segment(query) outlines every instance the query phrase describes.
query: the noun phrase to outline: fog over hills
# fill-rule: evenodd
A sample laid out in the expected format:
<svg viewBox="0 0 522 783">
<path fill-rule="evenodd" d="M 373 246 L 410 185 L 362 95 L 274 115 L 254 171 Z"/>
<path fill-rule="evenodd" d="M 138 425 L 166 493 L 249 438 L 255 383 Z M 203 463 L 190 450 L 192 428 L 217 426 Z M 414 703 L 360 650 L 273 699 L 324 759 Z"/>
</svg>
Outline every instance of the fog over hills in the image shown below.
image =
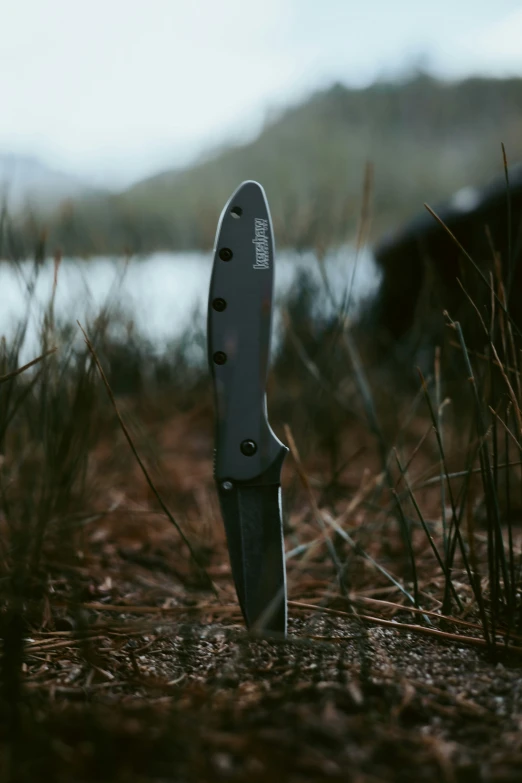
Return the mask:
<svg viewBox="0 0 522 783">
<path fill-rule="evenodd" d="M 119 193 L 94 194 L 75 180 L 42 167 L 42 177 L 37 176 L 38 168 L 20 167 L 20 182 L 43 197 L 47 207 L 66 195 L 74 198 L 74 210 L 58 211 L 47 220 L 48 238 L 70 253 L 122 253 L 124 248 L 139 252 L 160 250 L 207 249 L 212 246 L 219 213 L 231 193 L 245 179 L 259 180 L 267 192 L 279 247 L 316 247 L 345 242 L 355 236 L 360 215 L 365 166 L 370 161 L 374 169 L 371 191 L 373 240 L 423 208 L 424 201 L 433 206 L 465 187 L 480 187 L 502 174 L 501 142 L 505 145 L 510 164 L 522 161 L 522 78 L 471 78 L 458 82 L 447 82 L 419 72 L 401 82 L 377 82 L 360 90 L 336 84 L 269 118 L 258 137 L 247 143 L 217 150 L 184 169 L 174 168 L 147 178 Z"/>
<path fill-rule="evenodd" d="M 258 137 L 249 143 L 222 150 L 184 170 L 174 169 L 143 180 L 116 198 L 121 205 L 164 223 L 172 243 L 186 244 L 194 241 L 204 246 L 212 243 L 215 221 L 229 194 L 244 179 L 258 179 L 267 191 L 279 240 L 289 245 L 306 243 L 320 225 L 324 236 L 320 240 L 339 241 L 355 232 L 361 205 L 365 162 L 372 162 L 374 172 L 372 194 L 374 224 L 376 235 L 422 208 L 424 202 L 434 204 L 467 186 L 481 186 L 502 173 L 501 142 L 505 144 L 510 164 L 522 159 L 522 78 L 495 79 L 474 77 L 458 82 L 444 82 L 421 72 L 402 82 L 378 82 L 359 90 L 338 84 L 314 94 L 270 119 Z"/>
<path fill-rule="evenodd" d="M 0 152 L 0 198 L 2 205 L 6 203 L 11 212 L 17 212 L 26 207 L 31 207 L 40 213 L 53 211 L 62 201 L 69 199 L 75 199 L 83 195 L 94 194 L 95 190 L 73 175 L 60 171 L 48 166 L 35 157 L 5 152 Z"/>
</svg>

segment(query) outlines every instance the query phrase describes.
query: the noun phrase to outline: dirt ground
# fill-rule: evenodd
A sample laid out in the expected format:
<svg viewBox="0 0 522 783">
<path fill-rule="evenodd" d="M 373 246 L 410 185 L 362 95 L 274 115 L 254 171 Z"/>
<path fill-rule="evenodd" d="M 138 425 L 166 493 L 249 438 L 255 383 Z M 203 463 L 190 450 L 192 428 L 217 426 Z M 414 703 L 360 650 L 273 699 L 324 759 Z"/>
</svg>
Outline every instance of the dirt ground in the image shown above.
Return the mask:
<svg viewBox="0 0 522 783">
<path fill-rule="evenodd" d="M 91 642 L 88 656 L 63 636 L 43 636 L 28 645 L 27 678 L 33 724 L 18 767 L 30 780 L 74 780 L 193 781 L 219 780 L 490 781 L 519 780 L 522 769 L 522 688 L 519 669 L 500 663 L 493 665 L 474 649 L 416 638 L 414 634 L 374 627 L 362 632 L 359 623 L 291 618 L 289 641 L 278 644 L 248 638 L 229 618 L 226 622 L 155 621 L 148 630 L 130 631 L 130 621 L 112 628 L 108 623 Z"/>
<path fill-rule="evenodd" d="M 13 732 L 3 728 L 0 747 L 0 780 L 159 783 L 174 781 L 357 781 L 445 781 L 454 782 L 519 781 L 522 777 L 522 687 L 520 654 L 490 656 L 468 610 L 462 624 L 412 613 L 400 607 L 401 597 L 391 585 L 369 573 L 355 589 L 353 602 L 338 597 L 332 565 L 321 549 L 303 565 L 289 560 L 289 632 L 287 640 L 254 639 L 245 632 L 235 596 L 212 480 L 208 434 L 192 436 L 187 457 L 186 422 L 170 426 L 162 441 L 163 462 L 155 472 L 160 487 L 180 523 L 197 544 L 197 551 L 215 588 L 205 586 L 172 525 L 160 513 L 130 455 L 126 456 L 118 436 L 101 451 L 95 468 L 98 492 L 91 505 L 97 509 L 78 521 L 73 557 L 50 548 L 45 566 L 49 575 L 45 599 L 35 603 L 35 621 L 27 632 L 23 669 L 23 690 Z M 427 606 L 436 611 L 435 588 L 428 578 L 423 586 Z M 303 523 L 304 502 L 294 504 L 291 528 Z M 179 440 L 184 441 L 183 460 L 177 458 Z M 353 569 L 363 569 L 360 559 L 354 558 Z"/>
</svg>

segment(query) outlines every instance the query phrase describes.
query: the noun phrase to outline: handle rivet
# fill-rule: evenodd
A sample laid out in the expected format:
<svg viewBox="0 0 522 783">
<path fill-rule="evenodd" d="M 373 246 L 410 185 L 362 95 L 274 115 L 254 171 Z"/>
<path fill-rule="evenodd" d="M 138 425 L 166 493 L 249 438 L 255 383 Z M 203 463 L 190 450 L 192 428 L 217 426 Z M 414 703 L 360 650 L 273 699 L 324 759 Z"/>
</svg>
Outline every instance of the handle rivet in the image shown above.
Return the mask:
<svg viewBox="0 0 522 783">
<path fill-rule="evenodd" d="M 215 363 L 219 365 L 223 365 L 225 364 L 227 360 L 227 356 L 224 352 L 220 351 L 218 351 L 213 354 L 213 359 Z"/>
<path fill-rule="evenodd" d="M 225 310 L 227 306 L 227 305 L 226 301 L 222 298 L 215 298 L 212 303 L 213 309 L 219 312 L 221 312 Z"/>
<path fill-rule="evenodd" d="M 226 480 L 221 483 L 221 489 L 224 491 L 228 492 L 232 490 L 233 489 L 233 485 L 231 481 Z"/>
<path fill-rule="evenodd" d="M 244 440 L 240 446 L 241 452 L 246 456 L 253 456 L 257 450 L 257 446 L 255 442 L 251 440 Z"/>
<path fill-rule="evenodd" d="M 233 256 L 233 253 L 231 249 L 224 247 L 226 248 L 222 248 L 219 252 L 219 258 L 223 261 L 227 262 L 231 260 Z"/>
</svg>

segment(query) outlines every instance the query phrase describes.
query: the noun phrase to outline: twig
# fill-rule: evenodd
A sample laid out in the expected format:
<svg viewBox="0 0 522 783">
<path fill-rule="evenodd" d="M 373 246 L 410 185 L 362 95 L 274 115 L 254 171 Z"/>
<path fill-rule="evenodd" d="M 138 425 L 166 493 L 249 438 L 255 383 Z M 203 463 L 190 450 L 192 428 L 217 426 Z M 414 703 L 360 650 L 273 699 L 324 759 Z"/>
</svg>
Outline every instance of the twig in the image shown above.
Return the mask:
<svg viewBox="0 0 522 783">
<path fill-rule="evenodd" d="M 21 374 L 28 369 L 33 366 L 39 363 L 49 356 L 57 351 L 57 346 L 45 352 L 45 353 L 40 356 L 32 360 L 28 363 L 21 367 L 7 374 L 0 377 L 0 384 L 8 381 Z"/>
<path fill-rule="evenodd" d="M 369 615 L 365 615 L 358 613 L 357 618 L 367 622 L 398 630 L 405 630 L 420 634 L 439 638 L 448 641 L 453 641 L 474 646 L 485 647 L 490 648 L 491 645 L 487 643 L 484 639 L 476 637 L 465 636 L 407 623 L 400 623 Z M 289 605 L 301 608 L 324 612 L 331 614 L 353 618 L 349 613 L 305 603 L 292 601 L 288 601 Z M 522 653 L 522 647 L 510 646 L 506 646 L 506 650 Z M 345 641 L 343 637 L 337 639 L 333 637 L 328 639 L 331 643 L 337 641 L 340 643 Z"/>
<path fill-rule="evenodd" d="M 106 389 L 108 395 L 126 439 L 150 488 L 168 519 L 173 525 L 188 549 L 193 560 L 207 583 L 207 586 L 213 591 L 216 596 L 218 595 L 217 589 L 205 569 L 201 564 L 189 540 L 178 523 L 175 519 L 165 503 L 151 478 L 138 452 L 130 434 L 121 416 L 113 393 L 94 348 L 81 324 L 77 321 L 78 325 L 82 332 L 87 346 L 92 356 Z"/>
</svg>

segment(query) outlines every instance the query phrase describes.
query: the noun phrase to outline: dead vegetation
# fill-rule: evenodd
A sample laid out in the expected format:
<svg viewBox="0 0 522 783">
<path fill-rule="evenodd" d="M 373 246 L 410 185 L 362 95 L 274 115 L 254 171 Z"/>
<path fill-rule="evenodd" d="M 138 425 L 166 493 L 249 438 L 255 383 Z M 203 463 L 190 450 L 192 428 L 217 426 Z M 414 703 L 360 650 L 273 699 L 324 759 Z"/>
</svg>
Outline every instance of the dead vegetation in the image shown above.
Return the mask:
<svg viewBox="0 0 522 783">
<path fill-rule="evenodd" d="M 111 304 L 83 325 L 88 344 L 78 328 L 56 324 L 52 299 L 41 320 L 41 361 L 17 375 L 25 327 L 10 344 L 2 343 L 0 378 L 0 528 L 2 675 L 0 778 L 15 781 L 209 781 L 220 780 L 487 781 L 518 780 L 522 770 L 520 665 L 522 648 L 521 555 L 522 551 L 520 335 L 507 310 L 502 267 L 498 262 L 482 286 L 485 296 L 469 293 L 476 324 L 472 352 L 463 328 L 447 314 L 447 340 L 433 348 L 428 373 L 404 375 L 396 356 L 383 361 L 359 327 L 349 328 L 349 294 L 329 291 L 326 268 L 323 291 L 311 290 L 305 277 L 286 303 L 285 333 L 269 384 L 271 421 L 292 452 L 284 467 L 283 488 L 290 608 L 289 638 L 268 640 L 246 635 L 236 601 L 212 478 L 212 408 L 205 373 L 184 363 L 182 345 L 162 370 L 163 382 L 131 384 L 115 395 L 121 345 L 111 336 Z M 306 306 L 324 296 L 336 315 L 318 321 Z"/>
</svg>

